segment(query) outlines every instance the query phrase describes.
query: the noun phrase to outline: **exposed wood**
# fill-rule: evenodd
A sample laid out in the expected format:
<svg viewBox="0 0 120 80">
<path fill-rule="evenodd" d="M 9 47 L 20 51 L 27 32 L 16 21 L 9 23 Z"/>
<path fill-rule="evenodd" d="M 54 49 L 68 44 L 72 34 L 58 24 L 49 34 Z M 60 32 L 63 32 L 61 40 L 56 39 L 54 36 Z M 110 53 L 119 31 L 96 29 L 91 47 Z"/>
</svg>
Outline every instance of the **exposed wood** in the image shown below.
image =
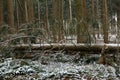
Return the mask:
<svg viewBox="0 0 120 80">
<path fill-rule="evenodd" d="M 32 45 L 26 44 L 23 44 L 14 46 L 15 48 L 15 50 L 23 50 L 31 48 L 33 50 L 49 50 L 47 49 L 56 50 L 64 50 L 77 51 L 81 51 L 92 52 L 96 53 L 94 52 L 98 53 L 102 53 L 101 52 L 104 47 L 104 44 L 94 44 L 87 46 L 89 45 L 81 44 L 30 44 Z M 120 46 L 117 45 L 119 44 L 106 44 L 107 47 L 106 52 L 108 52 L 113 53 L 111 52 L 115 53 L 117 50 L 117 48 L 120 48 Z"/>
</svg>

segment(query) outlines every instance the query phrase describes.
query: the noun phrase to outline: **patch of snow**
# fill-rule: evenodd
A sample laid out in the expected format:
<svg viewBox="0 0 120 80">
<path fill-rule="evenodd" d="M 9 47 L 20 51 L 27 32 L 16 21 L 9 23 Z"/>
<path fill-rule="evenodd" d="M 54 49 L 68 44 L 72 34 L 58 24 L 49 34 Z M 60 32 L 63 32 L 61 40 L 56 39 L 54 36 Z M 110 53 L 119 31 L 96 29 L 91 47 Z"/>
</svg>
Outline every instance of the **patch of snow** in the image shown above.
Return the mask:
<svg viewBox="0 0 120 80">
<path fill-rule="evenodd" d="M 111 77 L 115 79 L 113 80 L 119 80 L 119 79 L 116 74 L 116 70 L 115 68 L 111 66 L 107 66 L 100 64 L 95 64 L 97 63 L 91 64 L 85 64 L 87 65 L 79 63 L 78 64 L 71 62 L 64 62 L 66 63 L 61 62 L 51 61 L 46 65 L 41 64 L 39 61 L 37 61 L 25 60 L 28 64 L 29 65 L 21 65 L 20 62 L 24 60 L 12 60 L 14 59 L 10 58 L 7 58 L 9 59 L 5 59 L 3 63 L 2 61 L 0 64 L 0 76 L 10 75 L 11 74 L 15 75 L 26 74 L 37 73 L 39 77 L 38 79 L 42 80 L 45 79 L 53 77 L 59 77 L 63 76 L 68 75 L 79 77 L 79 79 L 77 80 L 87 80 L 86 76 L 91 76 L 91 78 L 95 78 L 99 80 L 104 80 L 104 79 L 106 80 L 106 78 Z M 120 76 L 120 73 L 119 74 Z M 83 76 L 80 76 L 81 75 Z"/>
</svg>

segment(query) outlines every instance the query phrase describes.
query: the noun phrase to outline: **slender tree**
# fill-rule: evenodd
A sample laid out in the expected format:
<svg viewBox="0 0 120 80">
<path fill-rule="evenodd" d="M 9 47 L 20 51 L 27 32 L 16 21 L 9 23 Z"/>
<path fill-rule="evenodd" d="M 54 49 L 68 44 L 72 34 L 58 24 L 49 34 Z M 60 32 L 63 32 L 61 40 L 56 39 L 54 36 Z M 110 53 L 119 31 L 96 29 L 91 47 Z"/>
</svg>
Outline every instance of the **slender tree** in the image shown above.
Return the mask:
<svg viewBox="0 0 120 80">
<path fill-rule="evenodd" d="M 76 0 L 75 3 L 76 1 L 75 5 L 76 3 L 76 17 L 78 22 L 77 27 L 77 43 L 86 43 L 87 41 L 86 36 L 85 35 L 88 28 L 87 29 L 86 20 L 87 15 L 86 10 L 86 1 L 84 0 Z"/>
<path fill-rule="evenodd" d="M 16 17 L 15 21 L 16 19 L 15 24 L 17 27 L 17 32 L 18 30 L 19 25 L 20 27 L 20 22 L 19 9 L 19 4 L 17 3 L 20 3 L 16 0 L 15 1 L 15 11 L 16 9 L 15 14 Z"/>
<path fill-rule="evenodd" d="M 99 0 L 96 0 L 96 4 L 95 17 L 97 22 L 99 22 Z M 99 39 L 100 37 L 100 30 L 99 23 L 97 23 L 98 25 L 98 32 L 97 35 Z"/>
<path fill-rule="evenodd" d="M 49 24 L 49 17 L 48 19 L 49 15 L 49 13 L 48 6 L 49 8 L 48 4 L 48 0 L 45 0 L 45 29 L 47 32 L 48 37 L 50 40 L 51 36 Z"/>
<path fill-rule="evenodd" d="M 11 28 L 13 33 L 15 32 L 14 19 L 14 9 L 13 7 L 14 3 L 13 5 L 14 1 L 12 0 L 7 0 L 7 6 L 8 18 L 8 24 Z"/>
<path fill-rule="evenodd" d="M 103 49 L 101 53 L 101 57 L 99 58 L 98 63 L 105 64 L 107 64 L 106 57 L 106 50 L 107 48 L 106 43 L 108 43 L 108 25 L 109 27 L 108 20 L 108 11 L 107 4 L 107 0 L 103 0 L 102 3 L 102 24 L 103 30 L 104 40 L 104 44 L 105 42 Z"/>
<path fill-rule="evenodd" d="M 28 17 L 30 23 L 31 22 L 34 20 L 34 6 L 33 8 L 34 4 L 34 0 L 27 0 L 29 1 L 28 4 L 28 13 L 29 19 Z"/>
<path fill-rule="evenodd" d="M 103 29 L 104 39 L 104 43 L 108 43 L 108 29 L 109 25 L 108 20 L 108 13 L 107 0 L 103 0 L 102 3 L 102 21 L 103 27 L 102 25 Z"/>
<path fill-rule="evenodd" d="M 117 9 L 117 19 L 118 31 L 120 28 L 120 7 L 119 9 L 120 5 L 120 2 L 116 4 L 118 8 Z"/>
<path fill-rule="evenodd" d="M 52 32 L 53 38 L 53 42 L 56 42 L 57 41 L 56 28 L 55 24 L 56 14 L 56 8 L 57 10 L 56 5 L 56 0 L 52 0 Z"/>
<path fill-rule="evenodd" d="M 28 13 L 27 4 L 26 0 L 21 0 L 22 4 L 21 9 L 22 7 L 21 11 L 21 15 L 22 17 L 21 22 L 23 23 L 27 23 L 28 21 Z"/>
<path fill-rule="evenodd" d="M 59 42 L 64 39 L 64 35 L 63 31 L 64 33 L 63 22 L 63 0 L 57 0 L 56 3 L 57 1 L 56 5 L 57 5 L 56 11 L 57 9 L 56 14 L 57 14 L 56 19 L 58 23 L 57 28 L 58 26 L 57 32 L 58 30 L 57 34 L 58 38 L 57 37 L 58 42 Z"/>
<path fill-rule="evenodd" d="M 96 25 L 95 13 L 95 1 L 93 0 L 91 0 L 91 7 L 92 5 L 91 10 L 92 15 L 91 13 L 91 15 L 92 25 L 93 23 L 92 28 L 92 32 L 94 39 L 96 39 L 95 34 L 95 25 L 96 27 L 95 23 Z"/>
<path fill-rule="evenodd" d="M 40 0 L 38 0 L 38 17 L 39 23 L 41 19 L 39 18 L 41 18 L 40 15 Z"/>
<path fill-rule="evenodd" d="M 59 19 L 58 17 L 59 25 L 59 30 L 58 41 L 60 41 L 64 39 L 64 34 L 63 21 L 63 0 L 58 0 L 58 5 L 59 5 L 58 9 L 58 13 L 59 17 L 58 15 Z"/>
<path fill-rule="evenodd" d="M 0 0 L 0 26 L 3 22 L 3 0 Z"/>
<path fill-rule="evenodd" d="M 69 18 L 71 22 L 72 20 L 72 4 L 71 6 L 72 1 L 71 3 L 72 0 L 69 0 Z"/>
</svg>

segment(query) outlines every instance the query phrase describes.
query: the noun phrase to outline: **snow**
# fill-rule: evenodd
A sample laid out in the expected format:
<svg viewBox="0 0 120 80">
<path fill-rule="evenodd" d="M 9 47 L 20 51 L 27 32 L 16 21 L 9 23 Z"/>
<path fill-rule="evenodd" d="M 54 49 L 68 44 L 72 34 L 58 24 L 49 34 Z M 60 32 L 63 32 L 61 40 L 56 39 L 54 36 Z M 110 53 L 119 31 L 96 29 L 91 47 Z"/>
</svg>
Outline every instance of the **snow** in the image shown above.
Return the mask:
<svg viewBox="0 0 120 80">
<path fill-rule="evenodd" d="M 58 52 L 56 55 L 55 54 L 53 59 L 52 57 L 53 60 L 49 60 L 51 59 L 47 56 L 49 56 L 51 55 L 46 55 L 46 57 L 49 59 L 45 60 L 49 62 L 49 63 L 45 65 L 46 64 L 40 64 L 42 63 L 38 60 L 39 61 L 35 61 L 20 59 L 15 59 L 9 58 L 5 59 L 1 62 L 0 63 L 0 76 L 13 75 L 13 76 L 16 75 L 25 75 L 38 74 L 38 77 L 37 78 L 33 77 L 32 79 L 37 79 L 41 80 L 45 79 L 50 80 L 54 80 L 55 78 L 59 78 L 64 77 L 68 75 L 70 75 L 70 76 L 75 78 L 75 80 L 87 80 L 86 76 L 87 78 L 88 74 L 91 78 L 91 80 L 95 78 L 98 80 L 107 80 L 109 77 L 114 79 L 115 80 L 119 80 L 119 77 L 117 77 L 116 70 L 115 68 L 111 66 L 107 66 L 100 64 L 95 63 L 95 62 L 91 64 L 84 64 L 80 63 L 83 61 L 79 61 L 79 63 L 75 63 L 71 61 L 70 60 L 69 62 L 70 58 L 75 58 L 75 56 L 70 57 L 67 55 L 63 55 L 62 53 L 61 58 L 63 59 L 67 59 L 62 57 L 68 57 L 68 58 L 67 62 L 57 61 L 56 56 L 60 55 Z M 85 60 L 81 58 L 80 60 Z M 119 68 L 119 73 L 120 71 L 120 70 Z M 120 73 L 119 74 L 117 75 L 120 75 Z M 46 59 L 45 57 L 44 59 Z M 118 64 L 117 66 L 119 66 Z M 52 55 L 54 54 L 51 54 Z M 26 64 L 23 64 L 24 63 Z"/>
</svg>

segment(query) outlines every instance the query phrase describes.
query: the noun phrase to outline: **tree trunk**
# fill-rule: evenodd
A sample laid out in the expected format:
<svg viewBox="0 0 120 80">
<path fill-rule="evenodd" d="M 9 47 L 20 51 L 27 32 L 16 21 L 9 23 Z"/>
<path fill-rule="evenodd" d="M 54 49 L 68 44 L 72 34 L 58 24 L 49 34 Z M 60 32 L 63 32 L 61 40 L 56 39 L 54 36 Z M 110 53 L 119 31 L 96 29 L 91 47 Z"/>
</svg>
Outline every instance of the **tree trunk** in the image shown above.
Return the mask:
<svg viewBox="0 0 120 80">
<path fill-rule="evenodd" d="M 56 0 L 52 0 L 52 29 L 53 41 L 54 43 L 57 42 L 57 36 L 56 33 L 57 35 L 55 23 L 56 17 L 56 8 L 57 10 L 56 5 Z"/>
<path fill-rule="evenodd" d="M 23 24 L 28 22 L 28 13 L 27 8 L 27 4 L 26 0 L 21 0 L 22 2 L 22 14 L 21 12 L 22 17 L 21 21 Z"/>
<path fill-rule="evenodd" d="M 102 23 L 103 31 L 104 39 L 104 43 L 107 44 L 108 42 L 108 30 L 109 26 L 108 19 L 108 11 L 107 7 L 108 9 L 107 4 L 107 0 L 103 0 L 102 3 Z M 105 64 L 106 64 L 106 54 L 105 49 L 106 51 L 106 46 L 104 46 L 103 49 L 102 53 L 101 51 L 101 56 L 98 61 L 98 63 Z"/>
<path fill-rule="evenodd" d="M 64 34 L 63 21 L 63 0 L 58 0 L 58 19 L 59 25 L 58 38 L 58 42 L 61 42 L 64 38 Z"/>
<path fill-rule="evenodd" d="M 29 17 L 28 18 L 30 23 L 34 21 L 34 7 L 33 9 L 34 4 L 34 0 L 29 0 L 28 5 L 28 15 Z"/>
<path fill-rule="evenodd" d="M 47 50 L 61 50 L 65 49 L 63 50 L 74 51 L 85 51 L 86 52 L 98 54 L 99 53 L 100 54 L 102 52 L 110 53 L 115 54 L 117 52 L 117 48 L 119 48 L 120 50 L 120 46 L 119 46 L 116 44 L 112 45 L 114 44 L 110 45 L 112 44 L 104 44 L 106 45 L 102 44 L 91 44 L 91 46 L 88 46 L 84 44 L 60 44 L 55 43 L 51 44 L 31 44 L 31 49 L 34 50 L 44 50 L 42 49 Z M 29 44 L 22 44 L 14 46 L 16 49 L 17 50 L 24 50 L 29 49 L 30 45 L 29 47 Z"/>
<path fill-rule="evenodd" d="M 40 14 L 40 0 L 38 0 L 38 16 L 39 26 L 40 24 L 41 17 Z"/>
<path fill-rule="evenodd" d="M 3 20 L 3 0 L 0 0 L 0 27 L 2 25 L 4 21 Z"/>
<path fill-rule="evenodd" d="M 7 0 L 7 6 L 8 18 L 8 24 L 11 28 L 13 34 L 15 32 L 14 19 L 14 10 L 13 6 L 14 4 L 13 5 L 13 0 Z"/>
<path fill-rule="evenodd" d="M 117 12 L 117 21 L 118 31 L 120 28 L 120 9 L 118 9 Z"/>
<path fill-rule="evenodd" d="M 18 31 L 20 24 L 20 19 L 19 8 L 19 4 L 17 0 L 15 2 L 15 7 L 16 11 L 15 14 L 16 18 L 15 21 L 16 19 L 15 23 L 17 24 L 15 24 L 17 27 L 16 31 L 18 32 Z"/>
<path fill-rule="evenodd" d="M 69 0 L 69 18 L 71 22 L 72 20 L 72 9 L 71 0 Z"/>
<path fill-rule="evenodd" d="M 100 38 L 100 33 L 99 20 L 99 0 L 96 0 L 96 11 L 95 15 L 96 13 L 95 18 L 96 16 L 96 20 L 98 23 L 98 28 L 97 37 Z"/>
<path fill-rule="evenodd" d="M 87 41 L 86 37 L 89 35 L 86 35 L 88 28 L 86 27 L 88 27 L 86 23 L 86 19 L 87 15 L 86 10 L 86 1 L 84 0 L 76 0 L 76 17 L 78 22 L 77 25 L 77 43 L 86 43 Z"/>
<path fill-rule="evenodd" d="M 102 25 L 103 29 L 104 41 L 104 43 L 108 43 L 108 29 L 109 25 L 108 20 L 108 13 L 107 4 L 107 0 L 103 0 L 102 3 L 102 21 L 103 27 Z"/>
<path fill-rule="evenodd" d="M 95 29 L 96 25 L 94 24 L 96 24 L 95 11 L 95 2 L 96 1 L 92 0 L 91 1 L 92 5 L 91 3 L 92 7 L 91 10 L 92 14 L 91 14 L 92 26 L 92 33 L 93 37 L 95 40 L 96 42 L 96 35 L 95 37 L 96 33 L 95 35 Z"/>
</svg>

